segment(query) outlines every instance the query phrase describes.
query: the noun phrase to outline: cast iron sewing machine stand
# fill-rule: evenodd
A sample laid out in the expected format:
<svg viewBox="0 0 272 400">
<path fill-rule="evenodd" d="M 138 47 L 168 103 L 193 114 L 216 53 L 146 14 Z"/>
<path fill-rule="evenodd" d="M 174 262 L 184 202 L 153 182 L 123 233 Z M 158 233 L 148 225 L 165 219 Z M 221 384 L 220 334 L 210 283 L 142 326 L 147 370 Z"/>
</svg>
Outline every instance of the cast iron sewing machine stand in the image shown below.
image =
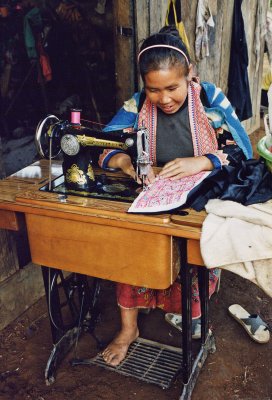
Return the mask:
<svg viewBox="0 0 272 400">
<path fill-rule="evenodd" d="M 100 289 L 100 280 L 95 278 L 91 288 L 86 275 L 78 274 L 73 274 L 65 279 L 61 270 L 42 267 L 43 276 L 46 294 L 53 344 L 53 349 L 48 360 L 45 372 L 46 383 L 50 384 L 54 382 L 57 368 L 59 364 L 72 347 L 76 346 L 82 331 L 89 332 L 96 340 L 98 349 L 101 350 L 102 344 L 95 335 L 94 331 L 99 313 L 97 306 L 97 301 Z M 198 275 L 202 315 L 201 320 L 201 346 L 196 358 L 193 361 L 192 345 L 191 290 L 192 278 L 191 269 L 187 262 L 187 252 L 186 239 L 180 240 L 181 252 L 181 269 L 180 269 L 182 285 L 182 339 L 183 359 L 181 368 L 182 374 L 183 389 L 180 400 L 190 399 L 195 384 L 200 371 L 209 352 L 215 352 L 215 345 L 213 336 L 208 326 L 209 271 L 204 267 L 198 268 Z M 63 308 L 68 307 L 72 320 L 69 325 L 64 323 Z M 71 361 L 72 365 L 86 364 L 86 360 L 82 361 L 76 358 Z M 63 289 L 64 301 L 61 301 L 60 294 L 60 289 Z"/>
</svg>

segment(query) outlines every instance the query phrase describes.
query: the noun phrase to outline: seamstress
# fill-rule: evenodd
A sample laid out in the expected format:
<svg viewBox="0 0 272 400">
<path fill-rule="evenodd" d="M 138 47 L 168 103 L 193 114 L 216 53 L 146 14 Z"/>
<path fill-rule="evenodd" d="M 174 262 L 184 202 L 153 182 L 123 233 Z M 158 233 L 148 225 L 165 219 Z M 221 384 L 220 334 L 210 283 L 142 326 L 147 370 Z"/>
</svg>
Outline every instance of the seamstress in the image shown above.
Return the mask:
<svg viewBox="0 0 272 400">
<path fill-rule="evenodd" d="M 139 67 L 145 89 L 140 93 L 136 93 L 119 111 L 106 128 L 107 130 L 146 126 L 149 132 L 150 155 L 154 165 L 162 166 L 158 179 L 170 178 L 177 179 L 195 174 L 201 171 L 209 171 L 229 163 L 228 157 L 233 164 L 253 155 L 249 139 L 228 101 L 220 89 L 207 82 L 200 84 L 198 79 L 193 77 L 193 69 L 188 52 L 177 31 L 172 27 L 165 27 L 158 33 L 147 38 L 141 46 L 138 58 Z M 156 290 L 122 284 L 117 284 L 117 300 L 121 314 L 121 330 L 102 353 L 105 362 L 114 366 L 118 365 L 125 357 L 129 346 L 139 335 L 137 320 L 139 308 L 158 308 L 175 313 L 181 313 L 181 284 L 176 282 L 166 290 Z M 104 168 L 119 168 L 135 179 L 136 174 L 129 155 L 117 150 L 105 150 L 100 157 L 100 165 Z M 197 319 L 201 314 L 197 277 L 194 273 L 192 285 L 192 316 Z M 210 270 L 209 295 L 214 293 L 218 279 L 218 269 Z M 146 183 L 152 182 L 156 177 L 151 167 Z M 220 126 L 224 123 L 231 132 L 225 131 Z M 212 108 L 211 119 L 208 115 Z"/>
</svg>

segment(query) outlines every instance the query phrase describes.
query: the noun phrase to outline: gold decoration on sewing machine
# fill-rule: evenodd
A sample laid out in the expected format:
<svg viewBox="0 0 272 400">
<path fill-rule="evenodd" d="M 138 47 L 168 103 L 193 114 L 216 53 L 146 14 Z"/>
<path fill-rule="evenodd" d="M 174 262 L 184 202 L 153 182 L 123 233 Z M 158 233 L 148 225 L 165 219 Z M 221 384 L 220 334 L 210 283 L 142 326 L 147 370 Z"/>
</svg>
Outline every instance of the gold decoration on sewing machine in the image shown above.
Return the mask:
<svg viewBox="0 0 272 400">
<path fill-rule="evenodd" d="M 94 181 L 95 179 L 94 172 L 91 164 L 89 164 L 88 167 L 87 174 L 90 180 Z"/>
<path fill-rule="evenodd" d="M 67 170 L 66 175 L 66 181 L 69 183 L 86 184 L 87 182 L 86 176 L 85 176 L 83 171 L 79 169 L 79 167 L 75 164 L 74 164 Z"/>
<path fill-rule="evenodd" d="M 84 135 L 77 135 L 77 139 L 79 143 L 83 146 L 92 146 L 105 147 L 114 148 L 118 149 L 127 150 L 128 146 L 124 143 L 119 142 L 110 140 L 102 139 L 98 139 L 93 137 L 89 137 Z"/>
</svg>

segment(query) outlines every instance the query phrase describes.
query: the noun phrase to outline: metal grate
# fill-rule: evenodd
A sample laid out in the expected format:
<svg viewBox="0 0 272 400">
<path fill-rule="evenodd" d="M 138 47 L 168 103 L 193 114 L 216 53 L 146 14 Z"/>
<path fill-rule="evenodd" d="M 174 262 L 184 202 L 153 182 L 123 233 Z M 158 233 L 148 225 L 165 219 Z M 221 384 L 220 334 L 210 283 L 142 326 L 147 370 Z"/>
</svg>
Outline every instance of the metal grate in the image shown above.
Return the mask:
<svg viewBox="0 0 272 400">
<path fill-rule="evenodd" d="M 134 377 L 143 381 L 161 386 L 164 389 L 169 388 L 173 380 L 181 370 L 182 354 L 182 349 L 162 344 L 152 341 L 140 338 L 139 338 L 130 345 L 126 358 L 116 367 L 106 364 L 100 354 L 91 359 L 86 360 L 86 363 L 97 365 L 124 375 Z"/>
</svg>

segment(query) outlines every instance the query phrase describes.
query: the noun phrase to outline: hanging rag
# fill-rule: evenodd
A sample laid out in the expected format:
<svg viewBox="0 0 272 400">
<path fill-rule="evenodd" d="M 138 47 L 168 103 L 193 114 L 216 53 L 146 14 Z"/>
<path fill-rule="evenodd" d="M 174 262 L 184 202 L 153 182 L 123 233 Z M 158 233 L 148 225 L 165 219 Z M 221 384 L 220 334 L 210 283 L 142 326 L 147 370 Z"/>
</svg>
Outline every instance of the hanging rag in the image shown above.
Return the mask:
<svg viewBox="0 0 272 400">
<path fill-rule="evenodd" d="M 272 13 L 271 11 L 267 11 L 266 22 L 266 28 L 265 43 L 270 67 L 272 66 Z"/>
<path fill-rule="evenodd" d="M 246 38 L 244 27 L 244 23 L 241 8 L 243 0 L 235 0 L 234 5 L 233 23 L 230 56 L 230 62 L 228 80 L 228 98 L 234 108 L 239 119 L 242 121 L 252 117 L 252 108 L 249 83 L 247 70 L 248 64 L 248 54 Z"/>
<path fill-rule="evenodd" d="M 52 78 L 52 72 L 49 58 L 47 54 L 44 49 L 41 35 L 43 27 L 42 17 L 40 11 L 36 6 L 27 13 L 24 19 L 24 32 L 25 44 L 27 52 L 28 58 L 31 60 L 39 59 L 41 67 L 42 76 L 38 76 L 38 83 L 41 83 L 41 80 L 50 81 Z"/>
<path fill-rule="evenodd" d="M 196 20 L 196 31 L 195 48 L 195 52 L 196 60 L 198 61 L 203 58 L 209 56 L 209 46 L 208 31 L 209 27 L 214 28 L 215 24 L 209 6 L 208 0 L 199 0 L 198 2 Z"/>
<path fill-rule="evenodd" d="M 272 297 L 272 200 L 262 204 L 254 204 L 250 206 L 244 206 L 238 203 L 216 199 L 209 201 L 206 207 L 208 215 L 203 223 L 200 243 L 201 253 L 206 267 L 209 268 L 219 267 L 225 269 L 253 282 L 259 286 L 265 293 Z"/>
<path fill-rule="evenodd" d="M 180 0 L 179 1 L 173 0 L 168 0 L 168 6 L 165 23 L 166 26 L 173 25 L 175 25 L 183 42 L 185 45 L 189 54 L 190 54 L 190 47 L 188 39 L 186 33 L 184 25 L 182 21 L 181 12 L 181 4 Z"/>
<path fill-rule="evenodd" d="M 45 51 L 42 42 L 41 38 L 39 37 L 37 41 L 37 48 L 39 55 L 39 61 L 41 66 L 42 76 L 43 74 L 43 79 L 47 82 L 51 80 L 52 80 L 52 71 L 48 54 Z M 42 83 L 41 82 L 42 77 L 38 76 L 38 83 Z"/>
<path fill-rule="evenodd" d="M 25 15 L 24 20 L 24 37 L 27 54 L 29 59 L 37 59 L 38 55 L 36 47 L 36 42 L 35 33 L 41 32 L 42 28 L 42 18 L 40 12 L 40 11 L 37 7 L 34 7 Z"/>
<path fill-rule="evenodd" d="M 260 59 L 261 42 L 263 38 L 266 34 L 266 12 L 265 14 L 266 7 L 264 3 L 265 0 L 259 0 L 257 3 L 257 8 L 256 23 L 255 27 L 254 48 L 254 52 L 256 57 L 255 74 L 256 75 L 259 69 Z"/>
</svg>

